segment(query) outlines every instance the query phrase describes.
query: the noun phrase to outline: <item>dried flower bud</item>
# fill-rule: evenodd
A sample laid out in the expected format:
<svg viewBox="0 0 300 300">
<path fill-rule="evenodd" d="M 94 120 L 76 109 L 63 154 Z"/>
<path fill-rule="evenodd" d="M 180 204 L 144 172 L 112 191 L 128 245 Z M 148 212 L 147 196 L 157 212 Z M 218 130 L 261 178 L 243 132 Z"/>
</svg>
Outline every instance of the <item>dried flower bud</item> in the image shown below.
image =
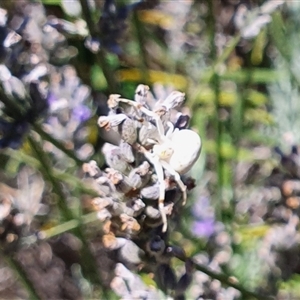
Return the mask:
<svg viewBox="0 0 300 300">
<path fill-rule="evenodd" d="M 177 282 L 176 278 L 175 273 L 171 267 L 167 264 L 160 264 L 156 271 L 155 276 L 157 280 L 157 282 L 160 288 L 166 293 L 168 293 L 169 290 L 174 290 L 176 287 Z"/>
<path fill-rule="evenodd" d="M 141 144 L 145 146 L 148 145 L 150 145 L 153 144 L 148 141 L 150 140 L 157 140 L 158 138 L 158 133 L 157 129 L 152 123 L 148 122 L 144 122 L 142 126 L 139 131 L 139 140 Z"/>
<path fill-rule="evenodd" d="M 128 291 L 127 285 L 125 281 L 120 277 L 114 277 L 110 284 L 111 289 L 119 296 L 124 298 L 122 299 L 127 299 L 123 296 L 130 298 L 131 296 Z"/>
<path fill-rule="evenodd" d="M 129 216 L 125 214 L 121 214 L 120 217 L 122 223 L 121 230 L 123 231 L 127 231 L 135 233 L 139 231 L 140 231 L 141 227 L 137 220 L 132 217 Z"/>
<path fill-rule="evenodd" d="M 132 147 L 127 143 L 123 140 L 121 140 L 119 147 L 122 154 L 124 158 L 129 163 L 130 163 L 134 162 L 135 158 L 133 154 Z"/>
<path fill-rule="evenodd" d="M 167 110 L 168 111 L 173 108 L 176 108 L 177 106 L 181 106 L 184 101 L 185 97 L 185 94 L 181 92 L 177 91 L 173 91 L 162 103 L 162 106 L 166 108 Z"/>
<path fill-rule="evenodd" d="M 157 254 L 161 255 L 164 251 L 166 246 L 165 243 L 165 242 L 159 235 L 155 235 L 149 242 L 147 246 L 148 249 L 152 255 L 157 255 Z"/>
<path fill-rule="evenodd" d="M 185 252 L 183 248 L 178 246 L 169 246 L 168 248 L 167 246 L 166 252 L 175 257 L 176 257 L 181 260 L 186 260 L 186 256 Z"/>
<path fill-rule="evenodd" d="M 117 191 L 118 191 L 124 194 L 128 193 L 132 188 L 129 184 L 129 181 L 125 175 L 122 175 L 122 173 L 116 170 L 111 168 L 107 168 L 106 170 L 107 174 L 108 177 L 111 181 L 116 187 Z"/>
<path fill-rule="evenodd" d="M 150 178 L 150 165 L 149 163 L 145 161 L 138 167 L 132 170 L 128 176 L 128 179 L 132 188 L 137 189 L 142 187 L 146 185 L 148 182 Z"/>
<path fill-rule="evenodd" d="M 159 188 L 158 184 L 155 184 L 151 186 L 148 186 L 142 189 L 141 192 L 142 197 L 146 199 L 157 200 L 159 197 Z"/>
<path fill-rule="evenodd" d="M 101 173 L 101 171 L 96 162 L 96 161 L 93 160 L 88 163 L 84 163 L 82 167 L 82 168 L 84 172 L 89 174 L 89 176 L 94 177 L 99 177 Z"/>
<path fill-rule="evenodd" d="M 131 166 L 125 161 L 123 156 L 119 147 L 113 145 L 108 143 L 105 143 L 102 149 L 102 153 L 103 153 L 107 164 L 110 168 L 114 169 L 122 173 L 126 174 L 131 170 Z"/>
<path fill-rule="evenodd" d="M 101 222 L 102 220 L 102 222 L 107 220 L 111 218 L 112 216 L 110 212 L 106 209 L 103 209 L 97 213 L 97 217 Z"/>
<path fill-rule="evenodd" d="M 145 204 L 141 199 L 135 199 L 133 202 L 132 208 L 134 212 L 133 216 L 135 217 L 139 215 L 144 209 L 146 205 Z"/>
<path fill-rule="evenodd" d="M 135 101 L 140 104 L 143 105 L 145 105 L 147 100 L 147 95 L 149 90 L 149 86 L 141 84 L 136 88 L 135 95 Z"/>
<path fill-rule="evenodd" d="M 119 132 L 122 139 L 123 140 L 127 143 L 129 144 L 133 144 L 136 142 L 137 138 L 137 132 L 135 123 L 132 119 L 128 118 L 126 119 L 125 119 L 119 127 Z"/>
<path fill-rule="evenodd" d="M 121 277 L 121 278 L 127 280 L 125 281 L 133 282 L 134 280 L 135 275 L 121 263 L 117 263 L 115 268 L 115 272 L 116 276 Z"/>
<path fill-rule="evenodd" d="M 147 206 L 144 211 L 146 216 L 150 218 L 151 219 L 160 219 L 160 214 L 159 210 L 151 206 Z"/>
<path fill-rule="evenodd" d="M 111 94 L 109 97 L 108 101 L 107 102 L 108 106 L 110 109 L 114 109 L 114 108 L 118 107 L 119 103 L 118 99 L 122 96 L 118 94 Z"/>
<path fill-rule="evenodd" d="M 282 192 L 284 196 L 299 195 L 300 195 L 300 181 L 298 180 L 287 180 L 283 182 L 282 187 Z"/>
<path fill-rule="evenodd" d="M 126 244 L 127 240 L 123 238 L 117 238 L 114 234 L 110 233 L 103 236 L 102 240 L 104 247 L 111 250 L 115 250 L 120 248 Z"/>
<path fill-rule="evenodd" d="M 141 263 L 141 256 L 143 255 L 143 251 L 133 242 L 130 240 L 126 240 L 126 242 L 120 249 L 118 255 L 119 253 L 119 258 L 122 262 L 127 263 L 134 264 L 136 265 Z"/>
<path fill-rule="evenodd" d="M 143 177 L 144 176 L 148 175 L 149 173 L 150 168 L 150 164 L 146 161 L 144 161 L 136 170 L 136 171 L 139 175 Z"/>
<path fill-rule="evenodd" d="M 117 126 L 122 123 L 122 122 L 128 118 L 125 114 L 113 114 L 115 115 L 104 116 L 100 116 L 98 120 L 98 123 L 99 127 L 104 128 L 107 130 L 110 130 L 111 127 L 113 127 Z"/>
<path fill-rule="evenodd" d="M 191 283 L 193 279 L 193 278 L 192 274 L 186 273 L 179 279 L 177 286 L 176 287 L 176 295 L 182 295 L 187 289 Z"/>
<path fill-rule="evenodd" d="M 179 130 L 186 129 L 189 125 L 190 117 L 187 115 L 185 115 L 181 114 L 178 118 L 174 126 L 174 128 L 176 128 L 181 129 Z"/>
<path fill-rule="evenodd" d="M 97 197 L 92 200 L 92 204 L 95 208 L 95 209 L 99 211 L 105 208 L 113 205 L 113 201 L 112 199 L 108 197 L 104 198 Z"/>
</svg>

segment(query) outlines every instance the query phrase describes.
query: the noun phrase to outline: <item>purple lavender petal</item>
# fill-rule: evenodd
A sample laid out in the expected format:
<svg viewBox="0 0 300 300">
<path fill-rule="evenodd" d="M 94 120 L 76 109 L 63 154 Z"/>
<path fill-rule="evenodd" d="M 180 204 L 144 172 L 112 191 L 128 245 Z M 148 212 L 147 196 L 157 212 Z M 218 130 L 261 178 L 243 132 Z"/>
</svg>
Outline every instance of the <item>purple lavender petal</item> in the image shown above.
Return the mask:
<svg viewBox="0 0 300 300">
<path fill-rule="evenodd" d="M 193 206 L 192 209 L 192 213 L 195 218 L 202 218 L 204 214 L 205 215 L 206 215 L 206 211 L 210 208 L 209 198 L 205 196 L 200 196 Z"/>
<path fill-rule="evenodd" d="M 49 106 L 58 100 L 58 99 L 55 95 L 54 93 L 50 92 L 49 92 L 47 97 L 47 101 L 49 105 Z"/>
<path fill-rule="evenodd" d="M 193 234 L 198 237 L 203 237 L 208 238 L 214 234 L 216 225 L 215 221 L 213 218 L 209 218 L 204 220 L 199 221 L 195 221 L 192 226 L 192 230 L 191 228 Z"/>
<path fill-rule="evenodd" d="M 81 122 L 83 122 L 89 119 L 91 115 L 91 111 L 87 106 L 83 105 L 79 105 L 73 109 L 73 117 L 80 121 Z"/>
</svg>

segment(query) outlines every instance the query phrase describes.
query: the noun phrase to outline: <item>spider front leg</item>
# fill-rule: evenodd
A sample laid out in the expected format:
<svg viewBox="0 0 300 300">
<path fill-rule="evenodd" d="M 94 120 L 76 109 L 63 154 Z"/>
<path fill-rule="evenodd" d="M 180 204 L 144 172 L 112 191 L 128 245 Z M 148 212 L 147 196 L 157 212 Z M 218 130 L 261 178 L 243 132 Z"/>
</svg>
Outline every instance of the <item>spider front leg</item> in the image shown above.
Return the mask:
<svg viewBox="0 0 300 300">
<path fill-rule="evenodd" d="M 186 186 L 182 181 L 178 172 L 177 172 L 165 161 L 161 161 L 161 163 L 162 167 L 168 171 L 174 178 L 182 192 L 183 196 L 183 200 L 182 205 L 185 205 L 187 200 L 187 194 L 186 190 L 187 190 Z"/>
<path fill-rule="evenodd" d="M 150 162 L 154 167 L 159 185 L 159 191 L 158 208 L 160 212 L 163 224 L 162 232 L 166 232 L 167 228 L 167 217 L 165 211 L 164 205 L 165 195 L 165 185 L 163 168 L 161 162 L 157 157 L 152 155 L 151 153 L 144 149 L 141 149 L 145 156 Z"/>
<path fill-rule="evenodd" d="M 142 105 L 134 101 L 127 99 L 121 98 L 117 98 L 116 101 L 121 102 L 128 104 L 132 106 L 136 109 L 139 110 L 146 115 L 153 118 L 155 121 L 157 128 L 158 132 L 161 142 L 165 140 L 165 138 L 164 127 L 159 115 L 156 113 L 148 109 Z"/>
</svg>

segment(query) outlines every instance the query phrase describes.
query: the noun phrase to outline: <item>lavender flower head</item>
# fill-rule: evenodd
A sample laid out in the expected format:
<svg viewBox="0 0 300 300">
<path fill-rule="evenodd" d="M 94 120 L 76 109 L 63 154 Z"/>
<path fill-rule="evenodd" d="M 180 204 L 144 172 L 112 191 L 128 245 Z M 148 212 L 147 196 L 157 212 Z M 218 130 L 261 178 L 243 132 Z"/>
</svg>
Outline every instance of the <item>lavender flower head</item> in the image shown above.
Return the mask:
<svg viewBox="0 0 300 300">
<path fill-rule="evenodd" d="M 78 156 L 84 159 L 92 154 L 93 150 L 91 145 L 87 144 L 87 131 L 85 127 L 85 122 L 91 117 L 92 113 L 90 108 L 91 102 L 90 88 L 82 83 L 78 77 L 74 68 L 69 65 L 67 65 L 61 68 L 56 68 L 52 67 L 48 96 L 47 99 L 49 107 L 49 116 L 44 126 L 45 130 L 55 138 L 65 143 L 69 148 L 76 150 Z M 55 149 L 51 149 L 51 151 L 56 151 Z M 60 156 L 61 154 L 54 152 Z"/>
<path fill-rule="evenodd" d="M 98 123 L 103 135 L 109 140 L 113 140 L 115 144 L 106 143 L 102 149 L 107 167 L 102 171 L 94 160 L 83 165 L 83 170 L 85 174 L 84 182 L 96 192 L 98 196 L 90 199 L 92 209 L 97 211 L 98 218 L 102 223 L 102 242 L 105 249 L 117 255 L 120 264 L 116 265 L 116 276 L 111 283 L 111 287 L 116 293 L 124 298 L 134 298 L 135 294 L 143 295 L 143 299 L 151 299 L 153 293 L 141 284 L 136 291 L 129 290 L 123 282 L 126 275 L 127 286 L 131 286 L 128 281 L 129 276 L 136 287 L 140 280 L 131 272 L 143 266 L 155 274 L 155 280 L 160 289 L 167 294 L 182 296 L 192 281 L 191 267 L 186 263 L 184 274 L 177 278 L 179 273 L 172 268 L 171 259 L 176 257 L 185 260 L 185 254 L 181 248 L 171 247 L 168 240 L 168 228 L 175 228 L 172 219 L 179 213 L 183 203 L 186 199 L 189 179 L 180 176 L 171 165 L 171 158 L 177 157 L 176 161 L 185 156 L 178 155 L 178 145 L 172 137 L 179 133 L 190 137 L 191 149 L 198 150 L 193 152 L 194 157 L 189 156 L 189 161 L 182 161 L 182 174 L 186 173 L 192 166 L 198 157 L 201 147 L 199 136 L 191 130 L 187 129 L 189 117 L 183 115 L 180 110 L 185 94 L 175 91 L 157 101 L 149 91 L 149 87 L 141 84 L 137 87 L 134 100 L 125 99 L 116 94 L 111 95 L 108 100 L 109 112 L 107 116 L 99 116 Z"/>
</svg>

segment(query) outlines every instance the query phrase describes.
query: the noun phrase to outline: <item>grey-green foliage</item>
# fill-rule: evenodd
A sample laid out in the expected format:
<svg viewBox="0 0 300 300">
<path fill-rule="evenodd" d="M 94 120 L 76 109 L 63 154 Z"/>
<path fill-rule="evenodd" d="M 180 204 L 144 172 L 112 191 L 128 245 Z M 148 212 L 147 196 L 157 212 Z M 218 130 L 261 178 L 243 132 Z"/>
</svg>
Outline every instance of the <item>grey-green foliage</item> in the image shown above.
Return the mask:
<svg viewBox="0 0 300 300">
<path fill-rule="evenodd" d="M 284 40 L 281 41 L 280 45 L 287 45 L 283 48 L 278 46 L 275 51 L 277 57 L 273 61 L 275 69 L 279 72 L 282 73 L 279 81 L 268 86 L 272 108 L 272 113 L 274 117 L 275 125 L 272 129 L 273 136 L 276 138 L 277 142 L 282 145 L 300 143 L 300 120 L 299 116 L 300 110 L 300 63 L 299 59 L 300 55 L 300 43 L 298 27 L 299 22 L 298 18 L 300 11 L 300 6 L 297 1 L 294 1 L 287 6 L 287 12 L 289 15 L 289 21 L 284 23 L 284 28 L 282 28 L 284 33 Z"/>
</svg>

